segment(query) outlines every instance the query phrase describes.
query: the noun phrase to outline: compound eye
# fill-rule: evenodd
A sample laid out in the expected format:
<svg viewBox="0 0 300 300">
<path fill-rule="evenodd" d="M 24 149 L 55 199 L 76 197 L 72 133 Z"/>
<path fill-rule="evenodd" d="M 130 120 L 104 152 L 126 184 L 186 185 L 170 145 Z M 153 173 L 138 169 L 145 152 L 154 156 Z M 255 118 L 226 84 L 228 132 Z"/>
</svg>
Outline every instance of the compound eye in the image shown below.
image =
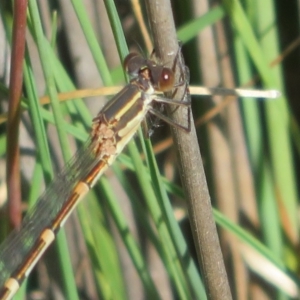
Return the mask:
<svg viewBox="0 0 300 300">
<path fill-rule="evenodd" d="M 145 64 L 145 60 L 140 54 L 136 53 L 129 53 L 124 60 L 124 61 L 123 65 L 125 70 L 129 75 L 133 76 L 137 76 L 140 70 Z"/>
<path fill-rule="evenodd" d="M 172 70 L 168 68 L 163 68 L 161 74 L 161 76 L 159 82 L 159 90 L 163 92 L 169 91 L 173 88 L 174 84 L 174 74 Z"/>
</svg>

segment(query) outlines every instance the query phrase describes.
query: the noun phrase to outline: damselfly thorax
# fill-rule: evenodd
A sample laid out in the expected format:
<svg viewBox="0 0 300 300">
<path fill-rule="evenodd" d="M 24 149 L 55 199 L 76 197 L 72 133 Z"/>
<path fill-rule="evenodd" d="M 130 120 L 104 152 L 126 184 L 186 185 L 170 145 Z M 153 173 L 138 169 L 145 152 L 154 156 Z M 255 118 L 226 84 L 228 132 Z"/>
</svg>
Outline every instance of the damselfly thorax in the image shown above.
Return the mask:
<svg viewBox="0 0 300 300">
<path fill-rule="evenodd" d="M 131 53 L 126 58 L 124 62 L 124 67 L 128 74 L 134 77 L 129 84 L 122 89 L 112 100 L 108 102 L 93 120 L 92 130 L 91 135 L 92 141 L 95 145 L 94 151 L 96 156 L 105 161 L 110 165 L 123 149 L 125 145 L 129 142 L 148 113 L 152 114 L 174 125 L 171 120 L 164 116 L 153 107 L 156 103 L 164 103 L 188 106 L 191 102 L 180 102 L 158 96 L 155 92 L 163 92 L 172 90 L 174 86 L 174 72 L 169 68 L 157 64 L 153 61 L 145 58 L 135 53 Z M 184 126 L 181 126 L 188 131 Z"/>
</svg>

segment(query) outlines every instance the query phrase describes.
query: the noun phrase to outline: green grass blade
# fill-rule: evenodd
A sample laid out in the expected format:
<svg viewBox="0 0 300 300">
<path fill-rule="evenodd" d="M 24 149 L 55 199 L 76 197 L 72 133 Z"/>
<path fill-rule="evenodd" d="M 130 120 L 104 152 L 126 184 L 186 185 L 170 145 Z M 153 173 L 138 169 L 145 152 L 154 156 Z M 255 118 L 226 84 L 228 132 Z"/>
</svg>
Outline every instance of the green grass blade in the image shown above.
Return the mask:
<svg viewBox="0 0 300 300">
<path fill-rule="evenodd" d="M 164 188 L 164 184 L 160 175 L 158 169 L 150 141 L 148 140 L 145 141 L 147 154 L 148 163 L 154 188 L 162 210 L 166 213 L 165 219 L 168 226 L 169 233 L 172 239 L 177 255 L 182 267 L 186 279 L 189 280 L 189 283 L 192 288 L 194 294 L 197 299 L 206 299 L 206 294 L 204 286 L 197 269 L 195 263 L 189 253 L 188 248 L 178 223 L 175 219 L 173 209 L 167 196 L 166 190 Z M 189 263 L 186 267 L 185 263 L 187 259 Z"/>
<path fill-rule="evenodd" d="M 294 174 L 292 166 L 291 148 L 289 138 L 289 120 L 286 102 L 286 98 L 282 97 L 276 100 L 265 102 L 268 126 L 268 136 L 270 144 L 272 167 L 274 168 L 275 182 L 278 200 L 282 202 L 285 208 L 294 231 L 291 236 L 292 240 L 298 239 L 298 229 L 298 222 L 296 214 L 297 201 Z M 232 1 L 224 1 L 227 10 L 231 18 L 233 26 L 240 36 L 264 82 L 268 88 L 277 88 L 282 91 L 282 84 L 280 84 L 281 76 L 279 67 L 271 71 L 268 63 L 279 53 L 272 47 L 272 49 L 266 45 L 277 45 L 276 35 L 273 28 L 262 40 L 262 46 L 260 46 L 248 21 L 239 1 L 236 0 Z M 274 23 L 273 9 L 267 8 L 260 18 L 269 25 Z M 262 25 L 261 31 L 265 30 L 264 25 Z M 262 12 L 261 7 L 258 11 Z"/>
<path fill-rule="evenodd" d="M 108 86 L 112 85 L 112 82 L 109 70 L 107 66 L 106 62 L 98 41 L 96 37 L 89 18 L 86 12 L 86 8 L 81 0 L 72 0 L 72 4 L 76 13 L 89 46 L 92 54 L 99 73 L 101 76 L 103 83 Z"/>
<path fill-rule="evenodd" d="M 186 43 L 197 36 L 203 29 L 209 26 L 210 26 L 220 20 L 225 16 L 225 12 L 222 6 L 217 6 L 204 15 L 198 18 L 196 18 L 186 24 L 182 26 L 178 29 L 177 34 L 179 39 L 182 43 Z"/>
</svg>

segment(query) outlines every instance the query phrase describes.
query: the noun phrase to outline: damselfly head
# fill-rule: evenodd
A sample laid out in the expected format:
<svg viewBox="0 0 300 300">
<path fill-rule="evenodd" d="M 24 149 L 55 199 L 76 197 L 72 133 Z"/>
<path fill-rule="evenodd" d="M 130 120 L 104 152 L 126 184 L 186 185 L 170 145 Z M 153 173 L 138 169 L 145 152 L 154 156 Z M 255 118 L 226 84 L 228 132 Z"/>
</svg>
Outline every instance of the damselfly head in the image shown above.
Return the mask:
<svg viewBox="0 0 300 300">
<path fill-rule="evenodd" d="M 170 91 L 174 86 L 175 76 L 174 78 L 174 73 L 170 68 L 164 67 L 157 67 L 157 69 L 151 69 L 151 73 L 152 83 L 155 90 L 163 92 Z"/>
<path fill-rule="evenodd" d="M 127 73 L 131 76 L 136 77 L 140 75 L 149 80 L 150 80 L 153 87 L 156 91 L 163 91 L 161 92 L 170 91 L 174 86 L 175 77 L 174 79 L 174 73 L 171 69 L 155 63 L 154 61 L 144 58 L 140 54 L 136 53 L 131 53 L 127 55 L 124 61 L 124 68 Z"/>
</svg>

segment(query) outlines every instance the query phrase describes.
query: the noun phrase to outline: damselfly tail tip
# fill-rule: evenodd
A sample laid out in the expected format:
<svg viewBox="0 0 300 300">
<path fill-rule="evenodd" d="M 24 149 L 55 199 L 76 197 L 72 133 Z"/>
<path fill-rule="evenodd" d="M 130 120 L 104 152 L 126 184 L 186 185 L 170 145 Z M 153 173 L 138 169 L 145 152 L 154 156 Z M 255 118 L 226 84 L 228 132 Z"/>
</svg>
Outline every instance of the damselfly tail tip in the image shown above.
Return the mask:
<svg viewBox="0 0 300 300">
<path fill-rule="evenodd" d="M 268 96 L 265 97 L 271 99 L 276 99 L 280 97 L 281 97 L 282 93 L 280 91 L 273 89 L 275 90 L 269 90 L 265 91 L 268 92 Z"/>
<path fill-rule="evenodd" d="M 243 89 L 235 89 L 236 94 L 240 97 L 253 98 L 254 98 L 275 99 L 280 97 L 281 96 L 281 92 L 278 92 L 280 91 L 274 89 L 266 90 L 261 90 L 253 89 L 255 90 Z"/>
</svg>

